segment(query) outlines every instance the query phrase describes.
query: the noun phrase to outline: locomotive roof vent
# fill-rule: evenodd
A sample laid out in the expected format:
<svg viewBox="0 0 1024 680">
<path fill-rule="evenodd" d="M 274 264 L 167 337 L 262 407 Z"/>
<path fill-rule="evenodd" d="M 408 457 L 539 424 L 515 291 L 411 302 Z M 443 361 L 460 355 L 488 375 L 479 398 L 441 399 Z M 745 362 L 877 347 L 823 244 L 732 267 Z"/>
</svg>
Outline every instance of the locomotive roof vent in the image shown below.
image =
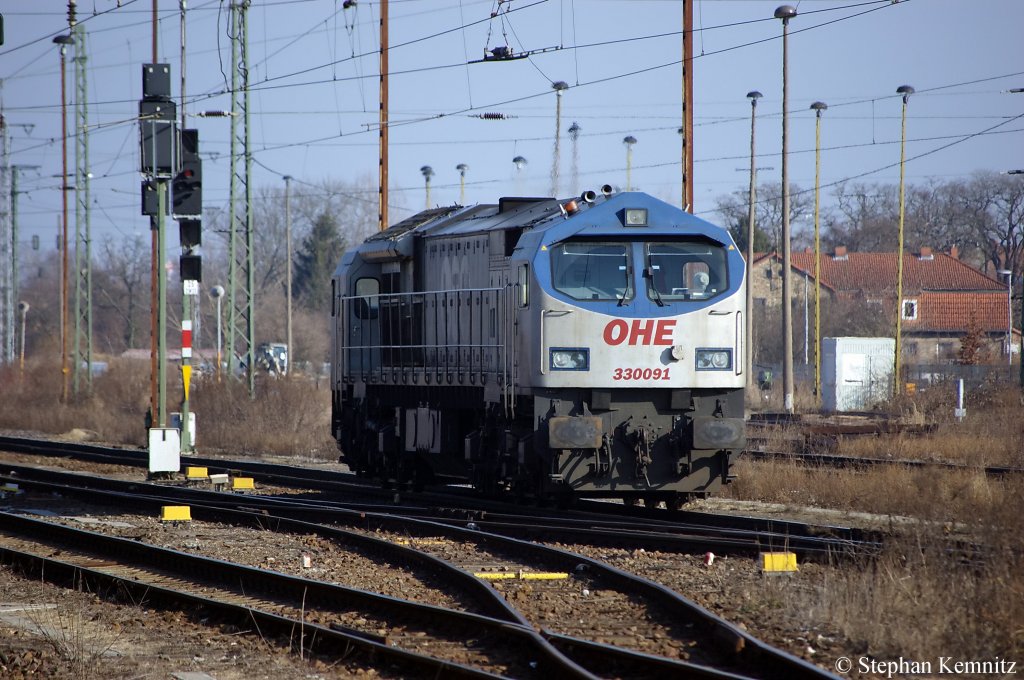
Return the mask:
<svg viewBox="0 0 1024 680">
<path fill-rule="evenodd" d="M 585 190 L 581 195 L 581 199 L 586 203 L 593 203 L 596 199 L 596 192 L 589 190 Z"/>
<path fill-rule="evenodd" d="M 601 188 L 602 194 L 606 196 L 611 196 L 615 191 L 614 187 L 609 184 L 604 184 Z"/>
</svg>

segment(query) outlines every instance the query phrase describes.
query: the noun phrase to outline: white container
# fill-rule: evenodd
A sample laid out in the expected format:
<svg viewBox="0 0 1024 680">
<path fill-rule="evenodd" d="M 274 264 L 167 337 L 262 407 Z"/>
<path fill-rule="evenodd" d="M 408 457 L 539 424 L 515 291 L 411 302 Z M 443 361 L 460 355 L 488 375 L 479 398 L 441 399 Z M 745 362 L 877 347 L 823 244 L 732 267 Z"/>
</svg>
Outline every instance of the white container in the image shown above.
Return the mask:
<svg viewBox="0 0 1024 680">
<path fill-rule="evenodd" d="M 893 386 L 893 367 L 895 352 L 895 340 L 891 338 L 838 337 L 822 339 L 822 404 L 825 411 L 842 412 L 871 410 L 875 405 L 891 399 Z"/>
</svg>

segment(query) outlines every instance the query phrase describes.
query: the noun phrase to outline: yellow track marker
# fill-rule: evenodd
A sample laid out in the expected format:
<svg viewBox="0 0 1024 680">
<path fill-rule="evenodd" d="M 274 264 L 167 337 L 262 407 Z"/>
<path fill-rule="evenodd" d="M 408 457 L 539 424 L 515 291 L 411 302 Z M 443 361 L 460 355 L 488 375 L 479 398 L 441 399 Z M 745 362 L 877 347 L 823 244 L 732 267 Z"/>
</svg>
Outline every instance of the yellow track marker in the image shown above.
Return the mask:
<svg viewBox="0 0 1024 680">
<path fill-rule="evenodd" d="M 162 506 L 160 521 L 168 522 L 169 521 L 191 521 L 190 508 L 189 506 Z"/>
<path fill-rule="evenodd" d="M 762 564 L 762 571 L 767 572 L 794 572 L 798 571 L 797 560 L 795 553 L 789 552 L 761 552 L 760 556 Z"/>
<path fill-rule="evenodd" d="M 451 543 L 451 541 L 440 539 L 398 539 L 392 542 L 399 545 L 446 545 Z"/>
<path fill-rule="evenodd" d="M 486 580 L 561 580 L 568 579 L 569 574 L 564 572 L 520 572 L 482 572 L 474 573 L 474 576 Z"/>
<path fill-rule="evenodd" d="M 206 480 L 209 476 L 207 467 L 198 467 L 188 466 L 186 469 L 186 478 L 190 480 Z"/>
<path fill-rule="evenodd" d="M 238 477 L 232 480 L 232 488 L 235 490 L 254 490 L 254 478 Z"/>
</svg>

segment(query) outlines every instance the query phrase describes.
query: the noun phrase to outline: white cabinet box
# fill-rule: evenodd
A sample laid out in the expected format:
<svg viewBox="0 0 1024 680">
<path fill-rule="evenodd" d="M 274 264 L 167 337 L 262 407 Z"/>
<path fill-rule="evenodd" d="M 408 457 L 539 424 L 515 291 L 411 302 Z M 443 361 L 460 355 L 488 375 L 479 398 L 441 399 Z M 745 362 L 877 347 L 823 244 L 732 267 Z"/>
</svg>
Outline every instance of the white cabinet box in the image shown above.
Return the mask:
<svg viewBox="0 0 1024 680">
<path fill-rule="evenodd" d="M 834 337 L 822 339 L 822 405 L 825 411 L 842 412 L 870 410 L 877 404 L 890 400 L 893 388 L 893 367 L 895 352 L 895 340 L 891 338 Z"/>
</svg>

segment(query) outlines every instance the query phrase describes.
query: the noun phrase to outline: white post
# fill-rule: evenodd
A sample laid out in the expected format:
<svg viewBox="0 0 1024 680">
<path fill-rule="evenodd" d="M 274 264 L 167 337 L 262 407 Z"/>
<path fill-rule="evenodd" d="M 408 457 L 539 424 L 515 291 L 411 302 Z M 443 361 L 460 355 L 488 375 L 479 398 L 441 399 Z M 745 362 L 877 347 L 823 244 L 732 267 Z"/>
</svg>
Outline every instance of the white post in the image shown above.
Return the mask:
<svg viewBox="0 0 1024 680">
<path fill-rule="evenodd" d="M 962 421 L 966 415 L 966 410 L 963 405 L 964 401 L 964 382 L 962 378 L 958 382 L 957 407 L 955 408 L 954 413 L 958 423 Z"/>
</svg>

